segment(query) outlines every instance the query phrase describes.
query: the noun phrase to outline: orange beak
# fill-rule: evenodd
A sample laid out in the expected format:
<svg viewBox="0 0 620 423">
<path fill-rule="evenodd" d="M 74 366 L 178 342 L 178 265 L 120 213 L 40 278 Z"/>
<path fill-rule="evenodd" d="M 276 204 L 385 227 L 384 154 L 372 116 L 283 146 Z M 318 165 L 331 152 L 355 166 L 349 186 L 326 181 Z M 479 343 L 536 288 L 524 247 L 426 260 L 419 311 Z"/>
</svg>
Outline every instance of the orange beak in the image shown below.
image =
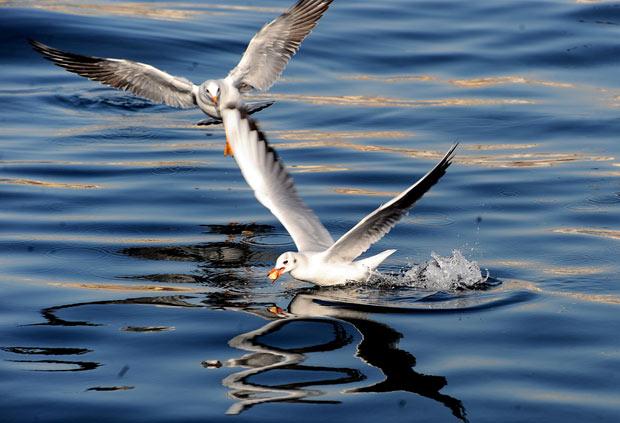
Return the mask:
<svg viewBox="0 0 620 423">
<path fill-rule="evenodd" d="M 213 103 L 216 105 L 218 104 L 218 100 L 219 100 L 218 96 L 212 96 L 211 98 Z"/>
<path fill-rule="evenodd" d="M 268 274 L 268 278 L 273 281 L 271 282 L 273 283 L 282 275 L 285 269 L 286 268 L 282 267 L 280 268 L 273 268 Z"/>
</svg>

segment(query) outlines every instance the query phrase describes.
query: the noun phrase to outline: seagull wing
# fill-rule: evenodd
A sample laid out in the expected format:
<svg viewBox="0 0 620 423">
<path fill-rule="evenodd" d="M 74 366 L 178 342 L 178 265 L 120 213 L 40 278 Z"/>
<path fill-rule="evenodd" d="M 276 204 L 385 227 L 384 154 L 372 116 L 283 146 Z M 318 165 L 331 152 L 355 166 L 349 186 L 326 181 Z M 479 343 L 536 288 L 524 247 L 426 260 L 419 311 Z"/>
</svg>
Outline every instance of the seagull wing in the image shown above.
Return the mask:
<svg viewBox="0 0 620 423">
<path fill-rule="evenodd" d="M 192 82 L 184 78 L 173 76 L 154 67 L 146 64 L 121 59 L 90 57 L 62 51 L 30 39 L 31 46 L 48 60 L 69 71 L 85 77 L 119 89 L 125 90 L 158 103 L 166 104 L 174 107 L 187 108 L 196 107 L 195 94 L 197 87 Z"/>
<path fill-rule="evenodd" d="M 296 4 L 270 23 L 264 26 L 251 40 L 239 64 L 229 73 L 228 77 L 240 91 L 245 92 L 252 89 L 265 90 L 272 86 L 282 72 L 290 59 L 298 50 L 302 42 L 316 25 L 318 21 L 328 8 L 332 0 L 299 0 Z"/>
<path fill-rule="evenodd" d="M 452 160 L 454 151 L 458 144 L 455 144 L 435 167 L 411 186 L 387 203 L 383 205 L 367 216 L 332 245 L 327 252 L 327 260 L 350 262 L 369 249 L 371 245 L 385 236 L 419 199 L 444 175 Z"/>
<path fill-rule="evenodd" d="M 310 208 L 309 209 L 297 194 L 293 180 L 288 173 L 274 150 L 269 145 L 264 135 L 257 127 L 254 121 L 243 111 L 236 108 L 226 108 L 221 111 L 227 138 L 233 150 L 235 159 L 247 183 L 253 190 L 258 201 L 269 210 L 282 223 L 293 239 L 299 251 L 324 251 L 333 244 L 333 239 Z"/>
</svg>

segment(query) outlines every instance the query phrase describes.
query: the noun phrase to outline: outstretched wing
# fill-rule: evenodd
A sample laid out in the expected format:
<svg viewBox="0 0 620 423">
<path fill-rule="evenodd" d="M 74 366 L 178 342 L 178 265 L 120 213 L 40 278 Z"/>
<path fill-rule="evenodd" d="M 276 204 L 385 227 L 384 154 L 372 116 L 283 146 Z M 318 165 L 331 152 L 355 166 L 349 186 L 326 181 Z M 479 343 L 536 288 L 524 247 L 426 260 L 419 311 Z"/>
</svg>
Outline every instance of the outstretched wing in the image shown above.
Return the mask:
<svg viewBox="0 0 620 423">
<path fill-rule="evenodd" d="M 158 103 L 166 104 L 173 107 L 188 108 L 195 107 L 195 92 L 198 88 L 190 81 L 181 77 L 176 77 L 147 64 L 121 59 L 90 57 L 62 51 L 30 39 L 30 45 L 47 59 L 66 70 L 113 87 L 131 92 L 136 95 L 143 97 Z"/>
<path fill-rule="evenodd" d="M 310 208 L 309 209 L 297 194 L 293 180 L 288 173 L 274 150 L 269 145 L 264 135 L 257 127 L 254 121 L 243 111 L 236 108 L 226 108 L 221 111 L 227 138 L 232 148 L 235 159 L 247 183 L 254 191 L 256 198 L 282 223 L 293 239 L 299 251 L 324 251 L 333 244 L 333 239 Z"/>
<path fill-rule="evenodd" d="M 458 144 L 455 144 L 435 167 L 415 183 L 389 202 L 383 205 L 367 216 L 339 239 L 327 251 L 327 260 L 351 261 L 369 249 L 371 245 L 385 236 L 419 199 L 444 175 L 452 160 L 454 151 Z"/>
<path fill-rule="evenodd" d="M 251 40 L 239 64 L 229 73 L 228 78 L 232 80 L 234 85 L 242 91 L 248 91 L 252 89 L 265 90 L 272 86 L 283 71 L 291 57 L 297 52 L 302 42 L 316 25 L 318 21 L 328 8 L 332 0 L 299 0 L 296 4 L 270 23 L 264 26 Z"/>
</svg>

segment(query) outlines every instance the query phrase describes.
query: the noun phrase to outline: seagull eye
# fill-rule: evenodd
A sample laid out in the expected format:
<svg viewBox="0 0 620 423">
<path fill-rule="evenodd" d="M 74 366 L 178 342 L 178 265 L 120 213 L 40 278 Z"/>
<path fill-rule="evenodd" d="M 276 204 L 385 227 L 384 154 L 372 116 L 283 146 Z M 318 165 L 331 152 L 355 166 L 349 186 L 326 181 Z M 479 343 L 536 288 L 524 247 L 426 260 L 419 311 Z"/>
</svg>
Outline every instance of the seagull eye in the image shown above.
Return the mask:
<svg viewBox="0 0 620 423">
<path fill-rule="evenodd" d="M 285 260 L 283 263 L 284 265 L 288 264 L 288 260 Z"/>
</svg>

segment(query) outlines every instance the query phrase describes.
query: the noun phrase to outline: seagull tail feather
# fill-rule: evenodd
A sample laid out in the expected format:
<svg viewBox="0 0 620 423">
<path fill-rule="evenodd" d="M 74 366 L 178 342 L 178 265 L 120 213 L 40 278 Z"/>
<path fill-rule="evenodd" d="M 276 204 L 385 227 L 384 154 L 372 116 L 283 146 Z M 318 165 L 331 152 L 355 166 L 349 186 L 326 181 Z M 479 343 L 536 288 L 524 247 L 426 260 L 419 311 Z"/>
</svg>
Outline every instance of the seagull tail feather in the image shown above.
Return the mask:
<svg viewBox="0 0 620 423">
<path fill-rule="evenodd" d="M 389 249 L 382 252 L 373 256 L 360 260 L 357 262 L 367 267 L 371 270 L 375 269 L 386 259 L 398 250 L 393 249 Z"/>
</svg>

